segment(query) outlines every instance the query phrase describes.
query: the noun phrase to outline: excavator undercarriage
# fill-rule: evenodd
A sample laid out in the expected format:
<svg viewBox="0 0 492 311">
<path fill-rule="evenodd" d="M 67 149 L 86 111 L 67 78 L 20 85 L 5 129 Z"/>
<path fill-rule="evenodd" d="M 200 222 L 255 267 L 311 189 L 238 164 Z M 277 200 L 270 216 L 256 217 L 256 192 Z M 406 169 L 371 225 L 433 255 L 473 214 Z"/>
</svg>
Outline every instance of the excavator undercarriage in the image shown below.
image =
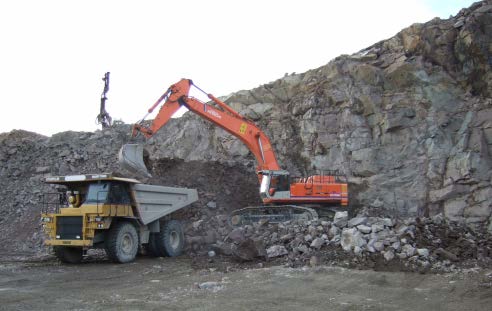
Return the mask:
<svg viewBox="0 0 492 311">
<path fill-rule="evenodd" d="M 272 206 L 248 207 L 233 211 L 230 216 L 230 222 L 233 226 L 237 226 L 255 223 L 257 223 L 262 220 L 268 220 L 269 223 L 278 223 L 288 221 L 299 221 L 318 220 L 318 213 L 313 208 L 291 205 L 274 205 Z"/>
</svg>

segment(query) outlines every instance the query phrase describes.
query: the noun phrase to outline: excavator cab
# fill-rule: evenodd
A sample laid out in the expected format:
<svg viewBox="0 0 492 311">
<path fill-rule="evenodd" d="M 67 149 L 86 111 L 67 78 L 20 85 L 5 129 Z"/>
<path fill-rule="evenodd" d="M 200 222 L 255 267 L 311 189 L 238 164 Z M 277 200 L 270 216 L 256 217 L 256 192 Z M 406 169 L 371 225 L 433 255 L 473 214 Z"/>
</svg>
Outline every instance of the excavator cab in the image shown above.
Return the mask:
<svg viewBox="0 0 492 311">
<path fill-rule="evenodd" d="M 260 195 L 262 199 L 271 198 L 286 199 L 290 197 L 290 172 L 282 170 L 276 171 L 269 170 L 265 170 L 261 172 L 261 176 L 262 174 L 260 189 Z"/>
</svg>

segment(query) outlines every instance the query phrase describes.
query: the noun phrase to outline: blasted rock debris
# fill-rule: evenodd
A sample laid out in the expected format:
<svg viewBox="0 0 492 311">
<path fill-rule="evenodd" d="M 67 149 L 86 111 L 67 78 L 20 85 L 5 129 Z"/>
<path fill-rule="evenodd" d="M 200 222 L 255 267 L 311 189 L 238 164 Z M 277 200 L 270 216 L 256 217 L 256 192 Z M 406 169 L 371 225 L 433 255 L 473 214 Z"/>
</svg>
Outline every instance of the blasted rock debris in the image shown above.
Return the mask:
<svg viewBox="0 0 492 311">
<path fill-rule="evenodd" d="M 321 263 L 328 264 L 348 264 L 363 267 L 380 268 L 396 266 L 400 269 L 411 271 L 451 271 L 460 267 L 481 265 L 488 266 L 492 263 L 492 241 L 489 233 L 476 231 L 463 224 L 443 220 L 442 214 L 429 218 L 410 218 L 395 220 L 378 217 L 358 217 L 348 220 L 359 223 L 358 227 L 338 226 L 332 221 L 297 221 L 263 225 L 255 224 L 233 228 L 229 226 L 230 233 L 222 236 L 213 244 L 202 244 L 191 253 L 199 254 L 211 249 L 218 250 L 219 254 L 243 261 L 276 259 L 290 266 L 317 265 Z M 329 232 L 339 232 L 329 237 Z M 365 229 L 375 227 L 376 231 Z M 357 228 L 363 228 L 363 232 Z"/>
</svg>

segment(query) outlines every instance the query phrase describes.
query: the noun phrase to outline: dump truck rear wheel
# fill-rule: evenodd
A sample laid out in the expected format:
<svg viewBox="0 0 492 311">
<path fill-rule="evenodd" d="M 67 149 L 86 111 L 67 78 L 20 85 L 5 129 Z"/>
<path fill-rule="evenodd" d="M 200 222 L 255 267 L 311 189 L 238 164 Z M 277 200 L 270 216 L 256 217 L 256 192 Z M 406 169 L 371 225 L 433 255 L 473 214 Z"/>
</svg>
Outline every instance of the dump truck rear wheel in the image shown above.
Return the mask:
<svg viewBox="0 0 492 311">
<path fill-rule="evenodd" d="M 74 247 L 58 246 L 54 246 L 54 252 L 56 257 L 61 261 L 65 263 L 70 263 L 74 264 L 79 263 L 82 261 L 83 255 L 83 249 L 81 248 Z"/>
<path fill-rule="evenodd" d="M 138 249 L 139 240 L 138 239 L 138 234 L 135 228 L 131 223 L 125 222 L 121 222 L 112 227 L 108 233 L 105 247 L 107 255 L 112 261 L 120 263 L 125 263 L 133 261 L 135 259 Z"/>
<path fill-rule="evenodd" d="M 170 220 L 163 224 L 160 229 L 160 232 L 154 234 L 155 240 L 155 245 L 159 256 L 164 256 L 175 257 L 181 255 L 183 251 L 184 247 L 184 233 L 180 222 L 176 220 Z"/>
</svg>

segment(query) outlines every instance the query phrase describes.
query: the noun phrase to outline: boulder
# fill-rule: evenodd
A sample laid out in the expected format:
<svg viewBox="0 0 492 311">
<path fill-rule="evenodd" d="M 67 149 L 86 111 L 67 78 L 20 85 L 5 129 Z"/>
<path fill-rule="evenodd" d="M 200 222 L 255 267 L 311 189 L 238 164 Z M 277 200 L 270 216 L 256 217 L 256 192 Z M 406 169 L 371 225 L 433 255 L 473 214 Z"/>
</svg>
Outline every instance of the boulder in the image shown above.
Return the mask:
<svg viewBox="0 0 492 311">
<path fill-rule="evenodd" d="M 310 245 L 311 248 L 320 249 L 321 247 L 325 242 L 326 241 L 321 238 L 318 238 L 314 239 Z"/>
<path fill-rule="evenodd" d="M 354 217 L 349 220 L 347 226 L 350 227 L 354 227 L 359 225 L 364 224 L 367 222 L 367 217 Z"/>
<path fill-rule="evenodd" d="M 418 255 L 424 258 L 430 257 L 429 256 L 429 250 L 426 248 L 421 248 L 417 249 L 417 251 Z"/>
<path fill-rule="evenodd" d="M 260 240 L 255 240 L 248 238 L 239 243 L 236 247 L 232 249 L 232 255 L 238 259 L 245 261 L 251 261 L 257 258 L 265 258 L 267 254 L 264 243 Z"/>
<path fill-rule="evenodd" d="M 366 225 L 360 224 L 362 225 L 358 225 L 357 228 L 360 232 L 364 234 L 368 234 L 372 232 L 372 227 Z"/>
<path fill-rule="evenodd" d="M 402 250 L 401 252 L 406 254 L 407 257 L 411 257 L 415 255 L 416 251 L 416 249 L 410 245 L 409 244 L 405 244 L 404 246 L 403 244 Z"/>
<path fill-rule="evenodd" d="M 352 249 L 357 246 L 361 247 L 367 244 L 366 240 L 365 240 L 360 232 L 355 228 L 345 228 L 342 232 L 340 241 L 342 248 L 346 251 L 354 250 Z"/>
<path fill-rule="evenodd" d="M 282 256 L 289 254 L 288 253 L 287 249 L 282 245 L 274 245 L 270 247 L 266 249 L 266 251 L 268 258 L 272 258 Z"/>
<path fill-rule="evenodd" d="M 393 250 L 388 250 L 383 253 L 383 256 L 386 261 L 391 261 L 393 258 L 394 260 L 395 254 Z"/>
<path fill-rule="evenodd" d="M 336 212 L 333 221 L 333 225 L 339 228 L 342 228 L 346 226 L 348 222 L 348 212 L 346 211 L 342 211 L 344 212 Z"/>
<path fill-rule="evenodd" d="M 232 241 L 238 243 L 239 243 L 245 240 L 245 236 L 244 231 L 242 228 L 234 228 L 229 234 L 227 238 Z"/>
</svg>

